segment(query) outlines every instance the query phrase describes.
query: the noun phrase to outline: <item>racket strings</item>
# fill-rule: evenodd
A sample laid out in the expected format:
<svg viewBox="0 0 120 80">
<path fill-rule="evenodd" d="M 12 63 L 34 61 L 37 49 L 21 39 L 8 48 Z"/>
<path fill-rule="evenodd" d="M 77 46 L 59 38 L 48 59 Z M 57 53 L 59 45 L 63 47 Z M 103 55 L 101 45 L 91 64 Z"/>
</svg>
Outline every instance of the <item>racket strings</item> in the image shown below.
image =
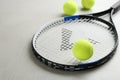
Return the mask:
<svg viewBox="0 0 120 80">
<path fill-rule="evenodd" d="M 56 27 L 56 26 L 64 23 L 64 20 L 62 18 L 61 20 L 57 20 L 57 21 L 49 24 L 44 27 L 38 34 L 35 39 L 34 43 L 35 45 L 34 44 L 35 48 L 37 48 L 36 45 L 36 41 L 39 37 L 39 36 L 48 30 L 54 27 Z"/>
<path fill-rule="evenodd" d="M 108 30 L 109 26 L 106 24 L 98 20 L 90 18 L 85 18 L 87 17 L 83 18 L 67 21 L 65 23 L 64 19 L 59 20 L 46 25 L 42 28 L 36 36 L 37 36 L 34 42 L 35 42 L 35 47 L 38 52 L 39 53 L 44 57 L 49 60 L 54 61 L 61 64 L 67 64 L 74 65 L 81 64 L 85 63 L 92 62 L 95 60 L 99 60 L 96 58 L 101 58 L 105 55 L 101 56 L 102 55 L 102 54 L 98 54 L 99 55 L 102 57 L 96 56 L 98 55 L 93 56 L 93 58 L 89 61 L 88 62 L 86 61 L 82 63 L 81 62 L 81 61 L 76 60 L 71 53 L 72 46 L 74 41 L 71 41 L 72 37 L 73 39 L 73 34 L 77 32 L 76 31 L 72 31 L 72 29 L 73 29 L 77 30 L 76 26 L 81 26 L 85 32 L 88 35 L 86 39 L 87 39 L 92 43 L 99 48 L 97 52 L 95 52 L 95 54 L 98 52 L 102 52 L 100 50 L 104 49 L 101 47 L 105 45 L 101 45 L 99 44 L 102 42 L 98 40 L 99 37 L 95 38 L 90 36 L 92 35 L 90 34 L 96 34 L 97 30 L 98 32 L 100 31 L 96 29 L 104 29 L 101 31 L 106 31 L 110 32 L 111 35 L 111 31 L 112 32 L 114 31 Z M 109 49 L 104 52 L 105 49 L 103 51 L 104 53 L 103 54 L 106 53 L 106 52 L 109 53 L 110 51 L 110 49 Z M 109 46 L 107 46 L 103 47 L 106 48 Z M 93 33 L 91 33 L 91 30 L 92 30 Z M 84 26 L 83 28 L 82 26 L 83 24 Z M 79 31 L 82 32 L 82 30 Z M 98 36 L 100 35 L 98 34 L 97 34 Z M 98 47 L 99 45 L 101 46 L 99 47 Z M 47 35 L 45 34 L 48 33 Z M 90 29 L 91 27 L 92 29 Z M 101 38 L 100 40 L 102 40 Z M 100 34 L 101 36 L 101 33 Z"/>
<path fill-rule="evenodd" d="M 61 43 L 61 50 L 60 48 L 61 52 L 63 50 L 72 49 L 72 47 L 73 43 L 69 43 L 71 42 L 69 41 L 72 34 L 72 31 L 71 31 L 67 29 L 64 29 L 63 27 L 62 32 L 62 43 L 61 41 L 62 45 Z"/>
<path fill-rule="evenodd" d="M 104 28 L 109 29 L 109 26 L 108 26 L 102 22 L 101 22 L 96 19 L 89 18 L 85 17 L 83 17 L 79 19 L 77 18 L 74 20 L 70 19 L 72 20 L 67 21 L 67 23 L 85 23 L 83 24 L 88 23 L 89 23 L 93 24 L 104 27 Z"/>
<path fill-rule="evenodd" d="M 73 21 L 73 20 L 71 20 L 67 22 L 68 25 L 70 23 L 72 24 L 72 23 L 84 23 L 85 24 L 85 23 L 90 23 L 90 24 L 93 24 L 104 27 L 104 28 L 109 29 L 105 26 L 105 24 L 103 25 L 103 23 L 101 24 L 101 22 L 99 22 L 94 19 L 89 19 L 89 18 L 81 18 L 81 19 L 77 19 Z M 68 37 L 65 36 L 65 34 L 62 34 L 62 36 L 63 38 L 62 39 L 65 39 L 62 41 L 61 49 L 60 50 L 62 50 L 62 49 L 65 50 L 65 49 L 71 49 L 72 48 L 72 45 L 73 43 L 72 44 L 68 45 L 69 44 L 69 39 L 68 38 L 69 38 L 69 35 L 71 35 L 71 33 L 69 33 L 69 32 L 72 32 L 67 30 L 67 29 L 66 32 L 68 32 L 68 34 L 67 35 Z M 38 37 L 40 36 L 40 34 L 46 32 L 48 30 L 54 27 L 56 27 L 57 25 L 60 25 L 64 23 L 64 20 L 58 20 L 58 21 L 54 22 L 46 26 L 43 30 L 41 30 L 41 32 L 39 32 L 38 36 L 36 37 L 36 40 L 37 40 Z M 89 39 L 91 41 L 91 43 L 96 44 L 96 43 L 99 43 L 97 41 L 93 41 L 92 39 Z M 65 40 L 68 40 L 68 41 L 65 42 Z M 36 41 L 35 41 L 35 44 L 36 44 Z M 64 33 L 65 31 L 63 31 Z M 113 31 L 111 30 L 111 31 Z M 63 29 L 64 30 L 64 29 Z M 114 34 L 114 33 L 113 33 Z M 65 37 L 64 37 L 65 36 Z M 66 38 L 65 37 L 66 37 Z M 68 43 L 68 44 L 67 43 Z M 36 46 L 35 47 L 36 47 Z"/>
</svg>

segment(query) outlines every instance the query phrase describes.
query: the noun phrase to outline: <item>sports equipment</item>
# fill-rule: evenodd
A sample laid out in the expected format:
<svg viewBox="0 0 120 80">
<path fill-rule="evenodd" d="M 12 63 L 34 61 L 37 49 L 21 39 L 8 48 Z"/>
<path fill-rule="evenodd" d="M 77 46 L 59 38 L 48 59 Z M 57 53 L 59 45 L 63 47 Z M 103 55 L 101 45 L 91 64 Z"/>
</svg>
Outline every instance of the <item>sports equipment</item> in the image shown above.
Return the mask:
<svg viewBox="0 0 120 80">
<path fill-rule="evenodd" d="M 40 27 L 40 29 L 34 36 L 32 40 L 32 48 L 37 59 L 39 60 L 46 65 L 55 69 L 57 69 L 67 71 L 77 71 L 89 69 L 97 67 L 103 64 L 109 60 L 111 59 L 111 58 L 114 54 L 117 48 L 118 44 L 118 34 L 116 30 L 115 26 L 112 19 L 112 15 L 119 11 L 120 9 L 120 1 L 117 2 L 117 3 L 107 10 L 97 13 L 90 14 L 86 15 L 80 15 L 63 17 L 59 19 L 55 20 L 52 21 Z M 86 39 L 90 41 L 94 46 L 94 54 L 89 60 L 83 61 L 77 60 L 73 55 L 71 50 L 74 42 L 80 39 Z M 105 15 L 109 15 L 109 21 L 103 20 L 105 19 L 100 18 L 101 16 L 103 17 Z"/>
<path fill-rule="evenodd" d="M 91 56 L 92 58 L 93 52 L 93 45 L 87 40 L 81 39 L 83 40 L 80 40 L 74 43 L 72 50 L 73 54 L 77 59 L 82 60 L 88 60 Z"/>
<path fill-rule="evenodd" d="M 81 2 L 83 7 L 86 9 L 90 9 L 94 6 L 95 2 L 95 0 L 82 0 Z"/>
<path fill-rule="evenodd" d="M 66 15 L 71 15 L 75 14 L 76 10 L 77 12 L 78 7 L 76 3 L 74 3 L 76 2 L 72 0 L 68 0 L 67 3 L 66 1 L 63 7 L 63 10 Z"/>
</svg>

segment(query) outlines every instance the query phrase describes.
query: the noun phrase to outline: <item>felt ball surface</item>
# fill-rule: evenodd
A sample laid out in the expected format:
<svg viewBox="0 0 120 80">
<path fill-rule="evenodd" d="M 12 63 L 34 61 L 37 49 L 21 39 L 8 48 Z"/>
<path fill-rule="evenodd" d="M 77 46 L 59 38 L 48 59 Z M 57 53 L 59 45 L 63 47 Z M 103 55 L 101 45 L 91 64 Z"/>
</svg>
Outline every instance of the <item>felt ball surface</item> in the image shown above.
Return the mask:
<svg viewBox="0 0 120 80">
<path fill-rule="evenodd" d="M 73 0 L 68 0 L 68 1 L 64 3 L 63 8 L 64 14 L 69 15 L 74 15 L 76 12 L 78 8 L 78 7 L 75 1 Z"/>
<path fill-rule="evenodd" d="M 73 44 L 72 50 L 73 54 L 77 59 L 82 60 L 87 60 L 92 57 L 94 48 L 93 49 L 93 44 L 91 43 L 87 40 L 86 40 L 83 39 L 79 40 Z"/>
<path fill-rule="evenodd" d="M 94 5 L 95 4 L 95 0 L 83 0 L 81 1 L 83 8 L 87 9 L 91 9 Z"/>
</svg>

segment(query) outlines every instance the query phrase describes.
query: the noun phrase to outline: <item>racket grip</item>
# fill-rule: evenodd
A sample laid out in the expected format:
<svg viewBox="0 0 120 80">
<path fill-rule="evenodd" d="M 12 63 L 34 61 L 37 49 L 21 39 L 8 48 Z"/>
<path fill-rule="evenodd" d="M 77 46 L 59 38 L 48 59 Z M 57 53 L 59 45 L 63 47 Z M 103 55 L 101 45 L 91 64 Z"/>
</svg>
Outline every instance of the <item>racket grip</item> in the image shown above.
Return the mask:
<svg viewBox="0 0 120 80">
<path fill-rule="evenodd" d="M 114 4 L 111 8 L 114 9 L 113 14 L 114 14 L 120 10 L 120 0 Z"/>
</svg>

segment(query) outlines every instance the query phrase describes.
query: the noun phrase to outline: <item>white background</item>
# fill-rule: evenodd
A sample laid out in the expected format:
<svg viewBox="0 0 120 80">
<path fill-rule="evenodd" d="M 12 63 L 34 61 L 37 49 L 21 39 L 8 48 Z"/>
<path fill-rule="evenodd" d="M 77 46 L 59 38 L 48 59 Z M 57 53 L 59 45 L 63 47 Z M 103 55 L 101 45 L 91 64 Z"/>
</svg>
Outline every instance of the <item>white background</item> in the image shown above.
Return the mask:
<svg viewBox="0 0 120 80">
<path fill-rule="evenodd" d="M 62 7 L 64 3 L 67 0 L 0 0 L 0 80 L 120 80 L 120 52 L 119 47 L 114 57 L 106 64 L 98 68 L 90 70 L 78 72 L 66 72 L 52 69 L 45 66 L 37 61 L 33 54 L 31 47 L 31 41 L 34 34 L 39 29 L 41 25 L 51 20 L 59 18 L 63 16 L 63 12 Z M 96 0 L 96 3 L 94 7 L 89 11 L 83 11 L 81 8 L 80 0 L 75 0 L 79 6 L 79 10 L 78 10 L 77 14 L 83 14 L 97 12 L 107 9 L 114 3 L 119 0 Z M 113 16 L 114 21 L 119 35 L 120 35 L 120 12 L 119 12 Z"/>
</svg>

